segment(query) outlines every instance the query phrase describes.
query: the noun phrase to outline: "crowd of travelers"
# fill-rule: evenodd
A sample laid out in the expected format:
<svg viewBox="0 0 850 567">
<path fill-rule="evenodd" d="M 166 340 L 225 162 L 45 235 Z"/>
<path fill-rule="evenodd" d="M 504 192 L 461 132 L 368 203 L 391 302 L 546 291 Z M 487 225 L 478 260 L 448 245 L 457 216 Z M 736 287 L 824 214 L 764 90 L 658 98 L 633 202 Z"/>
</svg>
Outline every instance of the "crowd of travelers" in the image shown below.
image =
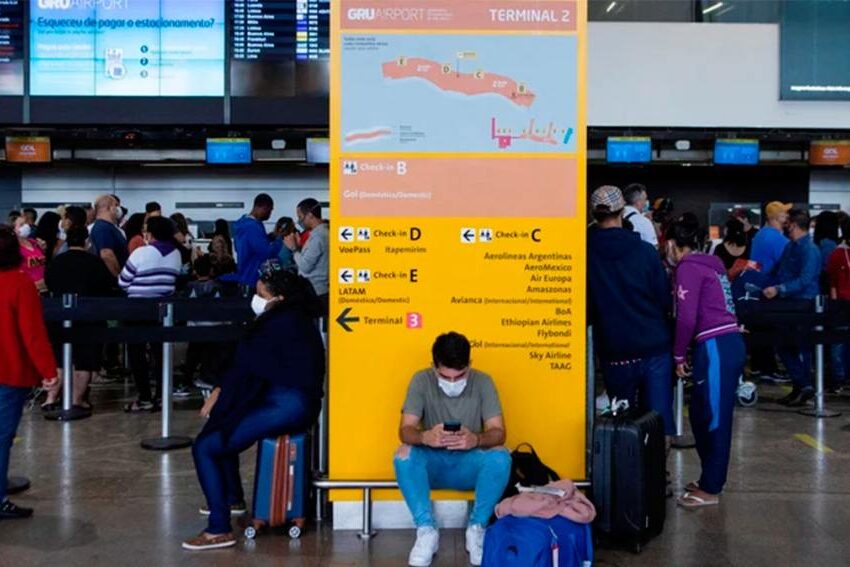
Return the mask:
<svg viewBox="0 0 850 567">
<path fill-rule="evenodd" d="M 792 382 L 791 391 L 777 403 L 791 407 L 804 407 L 814 396 L 811 347 L 745 347 L 735 305 L 743 298 L 770 301 L 786 299 L 812 299 L 821 294 L 837 299 L 850 299 L 850 217 L 844 212 L 823 211 L 812 220 L 808 211 L 775 200 L 765 205 L 763 227 L 753 226 L 756 210 L 732 209 L 721 238 L 713 241 L 694 213 L 674 214 L 670 199 L 657 199 L 651 207 L 646 187 L 635 183 L 622 190 L 613 186 L 599 187 L 591 196 L 592 223 L 588 234 L 588 311 L 605 388 L 599 404 L 606 407 L 614 400 L 625 400 L 643 410 L 653 410 L 662 416 L 668 437 L 675 433 L 672 411 L 674 376 L 690 382 L 689 416 L 703 470 L 700 478 L 688 484 L 676 503 L 687 509 L 717 505 L 725 484 L 731 449 L 733 412 L 738 384 L 748 365 L 750 376 L 772 384 Z M 850 369 L 850 356 L 844 344 L 832 348 L 831 392 L 840 392 Z"/>
<path fill-rule="evenodd" d="M 46 393 L 45 410 L 55 409 L 61 389 L 55 351 L 41 317 L 40 295 L 69 293 L 92 297 L 160 298 L 178 294 L 205 299 L 252 290 L 251 307 L 257 317 L 233 351 L 230 362 L 210 362 L 210 345 L 191 345 L 176 396 L 185 395 L 191 378 L 200 366 L 199 384 L 211 391 L 200 413 L 208 419 L 192 450 L 206 505 L 200 511 L 209 517 L 207 529 L 182 544 L 188 550 L 219 549 L 237 544 L 230 517 L 247 512 L 239 470 L 239 455 L 261 439 L 284 432 L 305 430 L 316 421 L 324 393 L 325 349 L 316 320 L 328 316 L 328 230 L 319 201 L 305 198 L 296 208 L 294 217 L 281 217 L 270 232 L 266 227 L 275 206 L 269 195 L 257 195 L 251 212 L 231 224 L 219 218 L 204 250 L 197 244 L 188 219 L 177 211 L 168 218 L 155 201 L 130 216 L 116 195 L 102 195 L 89 208 L 70 206 L 38 216 L 32 208 L 10 214 L 8 225 L 0 225 L 0 357 L 7 362 L 0 371 L 0 518 L 28 517 L 32 512 L 6 500 L 5 483 L 11 445 L 29 389 L 40 385 Z M 813 398 L 811 349 L 800 347 L 746 349 L 735 303 L 755 290 L 762 301 L 825 295 L 850 301 L 850 216 L 825 210 L 812 220 L 807 211 L 777 201 L 766 204 L 762 228 L 754 227 L 753 210 L 732 210 L 720 240 L 712 241 L 694 213 L 675 214 L 672 200 L 661 198 L 651 203 L 646 187 L 634 183 L 624 189 L 602 185 L 589 198 L 593 221 L 588 230 L 588 315 L 594 330 L 594 346 L 608 399 L 660 414 L 667 438 L 674 436 L 673 389 L 676 378 L 690 382 L 690 420 L 701 465 L 701 477 L 687 484 L 676 502 L 686 510 L 718 505 L 727 479 L 737 387 L 747 365 L 751 375 L 773 383 L 793 382 L 792 390 L 778 402 L 791 407 L 803 406 Z M 512 458 L 505 448 L 506 428 L 499 396 L 491 376 L 471 366 L 471 342 L 453 332 L 438 336 L 432 347 L 432 365 L 414 374 L 401 409 L 400 445 L 393 461 L 398 482 L 417 529 L 409 565 L 429 566 L 440 545 L 430 499 L 431 489 L 474 490 L 476 495 L 465 538 L 472 565 L 481 564 L 486 527 L 507 487 Z M 160 396 L 158 349 L 151 345 L 130 345 L 127 354 L 138 397 L 124 408 L 129 413 L 156 411 Z M 82 345 L 74 349 L 73 405 L 89 408 L 88 385 L 103 368 L 117 363 L 113 349 Z M 850 372 L 850 350 L 841 345 L 832 349 L 833 391 L 839 391 Z"/>
<path fill-rule="evenodd" d="M 324 346 L 314 320 L 328 316 L 328 231 L 320 203 L 311 197 L 300 202 L 291 217 L 281 217 L 272 231 L 265 228 L 274 210 L 274 200 L 265 193 L 256 196 L 251 211 L 234 222 L 218 219 L 211 234 L 192 234 L 190 221 L 179 211 L 166 217 L 160 203 L 148 202 L 143 212 L 130 214 L 117 195 L 100 195 L 91 206 L 65 206 L 39 215 L 33 208 L 10 212 L 7 224 L 0 224 L 0 405 L 0 519 L 29 517 L 33 511 L 15 505 L 5 497 L 10 450 L 25 404 L 35 387 L 44 392 L 42 411 L 57 411 L 62 390 L 61 345 L 51 343 L 43 318 L 41 297 L 69 294 L 85 297 L 162 298 L 177 295 L 199 298 L 254 295 L 250 305 L 258 318 L 232 352 L 206 344 L 190 344 L 174 396 L 187 397 L 192 384 L 211 393 L 201 413 L 210 419 L 195 446 L 194 454 L 202 487 L 209 503 L 210 527 L 222 526 L 230 505 L 244 500 L 231 472 L 240 452 L 267 434 L 306 427 L 317 418 L 324 382 Z M 137 397 L 123 408 L 129 413 L 158 411 L 161 398 L 161 349 L 152 344 L 128 344 L 126 354 Z M 73 406 L 91 410 L 90 383 L 123 369 L 118 345 L 77 345 L 73 348 Z M 278 349 L 281 340 L 297 349 Z M 204 248 L 196 244 L 201 236 L 209 242 Z M 94 326 L 108 323 L 93 322 L 80 324 Z"/>
</svg>

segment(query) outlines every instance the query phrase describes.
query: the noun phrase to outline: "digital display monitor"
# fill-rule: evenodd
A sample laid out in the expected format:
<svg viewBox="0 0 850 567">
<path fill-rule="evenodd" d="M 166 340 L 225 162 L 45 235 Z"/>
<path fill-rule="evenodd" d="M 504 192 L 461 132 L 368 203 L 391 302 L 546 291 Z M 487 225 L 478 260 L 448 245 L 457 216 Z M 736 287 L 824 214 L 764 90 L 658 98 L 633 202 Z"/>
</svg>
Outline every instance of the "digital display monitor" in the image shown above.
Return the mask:
<svg viewBox="0 0 850 567">
<path fill-rule="evenodd" d="M 758 165 L 760 148 L 758 140 L 744 139 L 719 139 L 715 141 L 714 164 L 725 165 Z"/>
<path fill-rule="evenodd" d="M 24 0 L 0 0 L 0 96 L 24 96 L 24 60 L 23 56 L 24 42 Z"/>
<path fill-rule="evenodd" d="M 850 34 L 847 29 L 850 24 L 850 2 L 838 0 L 783 1 L 780 31 L 780 98 L 784 100 L 837 100 L 850 101 Z"/>
<path fill-rule="evenodd" d="M 58 96 L 189 97 L 224 97 L 225 39 L 225 0 L 30 0 L 30 94 L 34 96 Z"/>
<path fill-rule="evenodd" d="M 329 88 L 330 18 L 331 0 L 232 0 L 231 57 L 231 95 L 238 97 L 286 97 L 327 94 Z"/>
<path fill-rule="evenodd" d="M 209 138 L 206 143 L 206 153 L 207 163 L 212 164 L 248 164 L 252 163 L 252 144 L 250 139 L 246 138 Z"/>
<path fill-rule="evenodd" d="M 321 164 L 330 164 L 330 148 L 329 139 L 325 138 L 308 138 L 306 142 L 306 158 L 308 163 Z"/>
<path fill-rule="evenodd" d="M 652 142 L 650 137 L 609 137 L 607 140 L 607 161 L 610 163 L 647 163 L 651 161 L 652 155 Z"/>
<path fill-rule="evenodd" d="M 47 163 L 52 160 L 51 141 L 49 137 L 6 137 L 5 142 L 6 161 L 13 163 Z"/>
</svg>

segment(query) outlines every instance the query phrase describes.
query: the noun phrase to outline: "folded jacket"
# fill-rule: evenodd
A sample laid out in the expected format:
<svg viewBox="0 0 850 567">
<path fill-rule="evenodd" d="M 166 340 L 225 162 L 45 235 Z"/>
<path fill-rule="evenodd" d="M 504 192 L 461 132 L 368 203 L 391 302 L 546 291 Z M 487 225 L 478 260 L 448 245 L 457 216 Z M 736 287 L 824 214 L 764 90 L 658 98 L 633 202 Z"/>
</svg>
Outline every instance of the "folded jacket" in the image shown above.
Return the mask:
<svg viewBox="0 0 850 567">
<path fill-rule="evenodd" d="M 562 516 L 577 523 L 586 524 L 592 523 L 596 515 L 595 508 L 588 498 L 581 492 L 577 490 L 573 482 L 569 480 L 561 480 L 546 485 L 546 487 L 560 489 L 566 493 L 562 498 L 553 495 L 533 492 L 526 492 L 503 500 L 496 508 L 496 517 L 501 518 L 508 515 L 518 517 L 532 517 L 550 519 L 558 515 Z"/>
</svg>

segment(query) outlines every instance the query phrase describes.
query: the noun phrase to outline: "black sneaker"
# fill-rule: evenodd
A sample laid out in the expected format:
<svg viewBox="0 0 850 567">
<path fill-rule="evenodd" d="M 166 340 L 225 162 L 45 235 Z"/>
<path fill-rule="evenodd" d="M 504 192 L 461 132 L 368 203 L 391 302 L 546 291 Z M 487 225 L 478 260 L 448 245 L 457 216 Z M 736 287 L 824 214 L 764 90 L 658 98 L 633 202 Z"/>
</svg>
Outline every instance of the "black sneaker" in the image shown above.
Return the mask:
<svg viewBox="0 0 850 567">
<path fill-rule="evenodd" d="M 5 500 L 0 507 L 0 520 L 5 519 L 25 519 L 30 517 L 34 514 L 32 509 L 20 507 L 8 500 Z"/>
<path fill-rule="evenodd" d="M 814 389 L 810 387 L 806 387 L 801 390 L 799 395 L 796 399 L 792 401 L 787 404 L 788 407 L 802 407 L 808 404 L 815 396 Z"/>
<path fill-rule="evenodd" d="M 780 399 L 775 403 L 785 406 L 787 406 L 793 402 L 795 402 L 800 396 L 802 390 L 794 388 L 788 395 Z"/>
<path fill-rule="evenodd" d="M 184 386 L 180 386 L 174 390 L 172 394 L 174 398 L 187 398 L 191 396 L 192 392 L 188 387 Z"/>
</svg>

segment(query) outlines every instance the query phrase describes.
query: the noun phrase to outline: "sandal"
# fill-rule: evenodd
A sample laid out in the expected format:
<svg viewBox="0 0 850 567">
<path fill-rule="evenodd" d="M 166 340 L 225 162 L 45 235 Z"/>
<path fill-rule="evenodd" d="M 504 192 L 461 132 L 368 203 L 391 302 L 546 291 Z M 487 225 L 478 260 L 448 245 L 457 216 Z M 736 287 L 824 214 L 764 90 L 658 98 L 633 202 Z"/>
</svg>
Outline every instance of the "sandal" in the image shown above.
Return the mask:
<svg viewBox="0 0 850 567">
<path fill-rule="evenodd" d="M 694 509 L 706 507 L 715 506 L 719 504 L 719 497 L 712 500 L 708 500 L 698 496 L 690 492 L 686 492 L 677 500 L 677 504 L 681 507 L 688 509 Z"/>
</svg>

